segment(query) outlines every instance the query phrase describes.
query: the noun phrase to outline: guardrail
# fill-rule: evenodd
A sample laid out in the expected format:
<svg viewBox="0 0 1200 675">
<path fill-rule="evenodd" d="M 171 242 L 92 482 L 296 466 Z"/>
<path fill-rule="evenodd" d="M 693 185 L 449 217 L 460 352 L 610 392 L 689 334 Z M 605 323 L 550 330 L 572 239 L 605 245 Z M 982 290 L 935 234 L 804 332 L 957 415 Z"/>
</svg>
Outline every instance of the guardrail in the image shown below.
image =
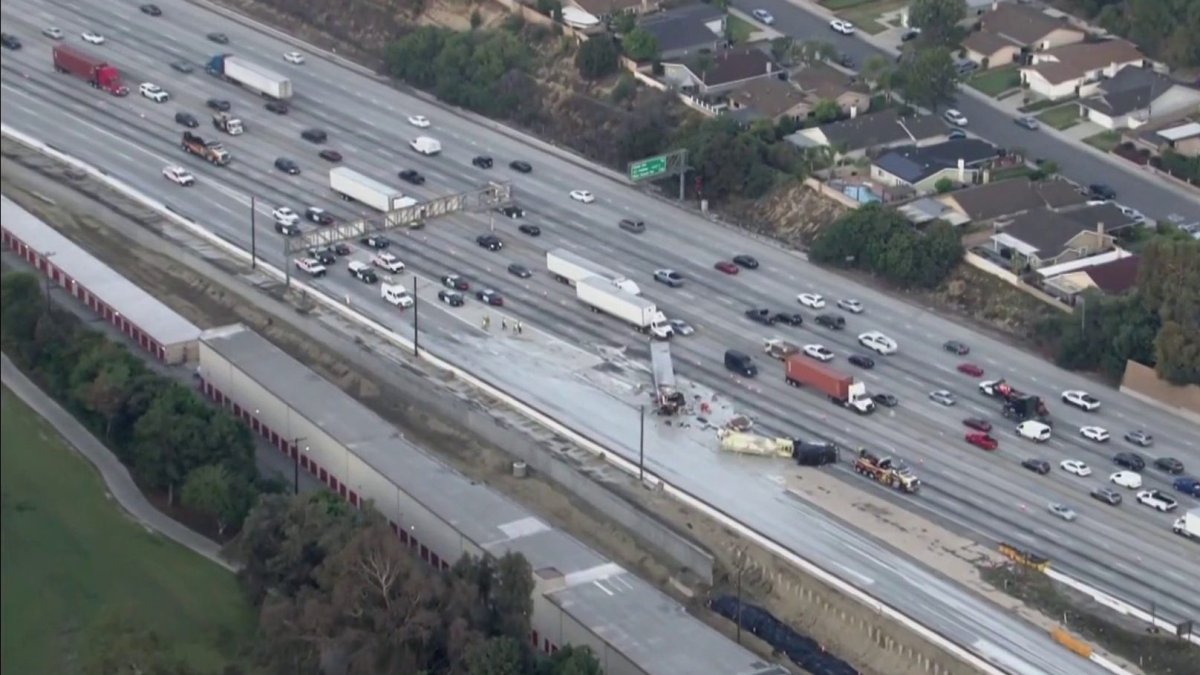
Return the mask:
<svg viewBox="0 0 1200 675">
<path fill-rule="evenodd" d="M 997 667 L 932 629 L 853 586 L 711 504 L 671 484 L 649 471 L 642 471 L 645 484 L 662 491 L 751 540 L 758 545 L 848 597 L 852 598 L 876 613 L 898 622 L 928 642 L 989 675 L 1005 675 L 1007 671 Z M 252 262 L 249 252 L 201 227 L 192 219 L 177 213 L 166 205 L 102 170 L 52 147 L 1 122 L 0 133 L 80 170 L 153 209 L 203 240 L 247 265 Z M 633 478 L 639 475 L 639 466 L 563 423 L 467 371 L 463 370 L 423 349 L 417 358 L 502 401 L 529 419 L 562 435 Z M 394 344 L 410 351 L 414 348 L 412 341 L 377 322 L 354 311 L 335 298 L 294 278 L 290 284 L 305 291 L 313 301 Z M 286 278 L 286 273 L 260 260 L 256 269 L 282 283 Z M 1092 660 L 1099 663 L 1094 654 Z"/>
</svg>

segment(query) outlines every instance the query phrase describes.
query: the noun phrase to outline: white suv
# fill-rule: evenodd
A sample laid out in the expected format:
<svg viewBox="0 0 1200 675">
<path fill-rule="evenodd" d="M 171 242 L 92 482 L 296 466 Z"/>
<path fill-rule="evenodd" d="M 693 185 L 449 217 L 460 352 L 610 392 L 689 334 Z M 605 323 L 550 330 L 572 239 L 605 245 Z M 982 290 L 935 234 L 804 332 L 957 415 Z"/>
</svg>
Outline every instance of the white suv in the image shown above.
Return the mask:
<svg viewBox="0 0 1200 675">
<path fill-rule="evenodd" d="M 139 89 L 140 95 L 157 103 L 163 103 L 169 100 L 169 94 L 156 84 L 147 82 L 140 84 Z"/>
<path fill-rule="evenodd" d="M 395 273 L 404 271 L 405 267 L 404 263 L 398 259 L 395 255 L 387 252 L 380 252 L 371 259 L 373 265 L 389 272 Z"/>
<path fill-rule="evenodd" d="M 272 210 L 272 215 L 276 223 L 291 224 L 296 224 L 299 220 L 299 216 L 290 207 L 282 206 Z"/>
<path fill-rule="evenodd" d="M 863 346 L 884 355 L 894 354 L 898 349 L 897 343 L 889 337 L 878 331 L 871 331 L 859 335 L 858 340 Z"/>
<path fill-rule="evenodd" d="M 162 174 L 169 180 L 181 186 L 190 186 L 195 184 L 195 177 L 182 167 L 178 166 L 168 166 L 163 169 Z"/>
</svg>

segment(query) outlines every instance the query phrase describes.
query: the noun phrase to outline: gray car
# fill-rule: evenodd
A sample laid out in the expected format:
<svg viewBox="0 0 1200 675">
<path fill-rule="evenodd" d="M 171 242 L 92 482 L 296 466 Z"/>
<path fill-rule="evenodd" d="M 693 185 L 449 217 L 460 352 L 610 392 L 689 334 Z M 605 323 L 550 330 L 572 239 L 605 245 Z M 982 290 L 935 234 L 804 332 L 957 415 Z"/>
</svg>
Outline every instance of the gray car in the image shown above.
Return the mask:
<svg viewBox="0 0 1200 675">
<path fill-rule="evenodd" d="M 639 234 L 644 232 L 646 228 L 645 221 L 628 219 L 623 219 L 619 221 L 619 227 L 624 230 L 632 233 Z"/>
<path fill-rule="evenodd" d="M 679 287 L 683 285 L 683 279 L 682 275 L 675 271 L 670 269 L 659 269 L 654 272 L 654 280 L 670 287 Z"/>
<path fill-rule="evenodd" d="M 695 329 L 690 324 L 683 320 L 679 319 L 671 319 L 670 324 L 677 335 L 688 336 L 695 333 Z"/>
<path fill-rule="evenodd" d="M 1053 503 L 1048 504 L 1048 510 L 1056 516 L 1068 522 L 1076 520 L 1077 516 L 1076 512 L 1068 506 L 1058 503 Z"/>
<path fill-rule="evenodd" d="M 1122 500 L 1121 494 L 1109 488 L 1096 488 L 1089 493 L 1091 497 L 1097 500 L 1113 506 L 1117 506 L 1121 504 Z"/>
<path fill-rule="evenodd" d="M 1032 131 L 1040 129 L 1039 121 L 1033 117 L 1023 116 L 1015 119 L 1015 123 L 1019 126 Z"/>
<path fill-rule="evenodd" d="M 956 400 L 954 394 L 946 390 L 936 390 L 929 393 L 929 399 L 944 406 L 952 406 L 956 404 Z"/>
<path fill-rule="evenodd" d="M 1124 436 L 1125 440 L 1142 447 L 1148 447 L 1152 445 L 1154 441 L 1153 436 L 1149 433 L 1143 430 L 1136 430 L 1128 431 Z"/>
<path fill-rule="evenodd" d="M 171 63 L 171 68 L 181 73 L 187 74 L 193 72 L 194 68 L 192 64 L 184 60 L 178 60 Z"/>
</svg>

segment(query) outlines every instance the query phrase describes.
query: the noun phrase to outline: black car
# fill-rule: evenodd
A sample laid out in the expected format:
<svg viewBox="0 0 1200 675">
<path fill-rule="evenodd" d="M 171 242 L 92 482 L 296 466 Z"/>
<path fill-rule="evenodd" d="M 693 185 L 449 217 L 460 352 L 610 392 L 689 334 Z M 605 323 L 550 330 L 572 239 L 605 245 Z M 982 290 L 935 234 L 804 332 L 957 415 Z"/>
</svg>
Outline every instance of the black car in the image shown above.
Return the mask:
<svg viewBox="0 0 1200 675">
<path fill-rule="evenodd" d="M 194 71 L 194 67 L 190 62 L 183 60 L 178 60 L 171 63 L 171 68 L 181 73 L 186 74 L 192 73 Z"/>
<path fill-rule="evenodd" d="M 1116 199 L 1117 194 L 1113 188 L 1104 184 L 1092 184 L 1088 186 L 1088 195 L 1093 198 L 1111 201 Z"/>
<path fill-rule="evenodd" d="M 334 150 L 326 149 L 319 152 L 319 157 L 327 161 L 336 163 L 342 161 L 343 157 L 340 152 Z"/>
<path fill-rule="evenodd" d="M 487 156 L 477 156 L 472 159 L 472 164 L 477 167 L 485 169 L 491 169 L 494 163 L 492 158 Z"/>
<path fill-rule="evenodd" d="M 1127 452 L 1123 452 L 1115 454 L 1112 461 L 1117 465 L 1133 471 L 1141 471 L 1145 466 L 1145 461 L 1141 456 L 1135 453 Z"/>
<path fill-rule="evenodd" d="M 498 292 L 493 289 L 481 289 L 476 292 L 476 297 L 480 300 L 489 305 L 496 306 L 502 306 L 504 303 L 503 298 Z"/>
<path fill-rule="evenodd" d="M 350 254 L 351 252 L 349 245 L 343 242 L 340 242 L 332 246 L 332 248 L 335 254 L 339 256 L 345 256 Z"/>
<path fill-rule="evenodd" d="M 513 219 L 521 218 L 525 216 L 525 211 L 520 207 L 513 205 L 506 206 L 500 207 L 497 210 L 506 217 Z"/>
<path fill-rule="evenodd" d="M 321 208 L 317 207 L 307 207 L 305 215 L 307 220 L 323 225 L 332 225 L 335 219 L 332 214 Z"/>
<path fill-rule="evenodd" d="M 834 330 L 842 330 L 845 326 L 845 318 L 840 315 L 824 314 L 816 316 L 815 320 L 818 325 Z"/>
<path fill-rule="evenodd" d="M 968 346 L 956 340 L 949 340 L 943 344 L 944 350 L 955 354 L 961 356 L 968 354 L 970 350 Z"/>
<path fill-rule="evenodd" d="M 441 281 L 442 285 L 449 289 L 464 291 L 469 290 L 470 285 L 467 279 L 458 274 L 452 273 L 442 276 Z"/>
<path fill-rule="evenodd" d="M 228 100 L 213 98 L 209 98 L 206 102 L 207 107 L 219 111 L 225 112 L 231 110 L 231 104 Z"/>
<path fill-rule="evenodd" d="M 1049 462 L 1039 459 L 1032 458 L 1021 461 L 1021 466 L 1036 473 L 1044 475 L 1049 473 L 1051 469 Z"/>
<path fill-rule="evenodd" d="M 308 252 L 309 257 L 316 259 L 319 262 L 324 265 L 331 265 L 336 263 L 336 257 L 333 251 L 329 249 L 310 249 Z"/>
<path fill-rule="evenodd" d="M 301 136 L 303 139 L 314 143 L 323 143 L 327 141 L 327 133 L 321 129 L 312 128 L 302 131 Z"/>
<path fill-rule="evenodd" d="M 438 299 L 445 304 L 454 307 L 460 307 L 464 305 L 464 298 L 462 294 L 456 291 L 447 289 L 443 289 L 438 292 Z"/>
<path fill-rule="evenodd" d="M 1184 471 L 1184 466 L 1181 461 L 1172 457 L 1161 457 L 1154 461 L 1155 467 L 1170 474 L 1182 474 Z"/>
<path fill-rule="evenodd" d="M 162 11 L 156 4 L 141 4 L 139 10 L 144 14 L 157 17 L 162 15 Z"/>
<path fill-rule="evenodd" d="M 520 232 L 530 236 L 540 236 L 541 230 L 539 226 L 530 224 L 523 224 L 518 227 L 518 229 Z"/>
<path fill-rule="evenodd" d="M 229 39 L 227 35 L 223 33 L 217 32 L 211 32 L 206 35 L 207 39 L 215 43 L 220 44 L 229 44 Z"/>
<path fill-rule="evenodd" d="M 507 267 L 508 272 L 520 278 L 529 278 L 532 276 L 532 272 L 525 266 L 518 263 L 512 263 Z"/>
<path fill-rule="evenodd" d="M 908 42 L 913 40 L 920 36 L 921 32 L 918 28 L 908 28 L 901 36 L 901 42 Z"/>
<path fill-rule="evenodd" d="M 530 173 L 532 169 L 531 165 L 527 162 L 519 160 L 510 161 L 509 167 L 514 170 L 523 173 Z"/>
<path fill-rule="evenodd" d="M 774 325 L 776 319 L 774 314 L 769 309 L 747 309 L 744 314 L 747 318 L 754 322 L 769 325 Z"/>
<path fill-rule="evenodd" d="M 380 250 L 388 248 L 391 244 L 391 241 L 386 237 L 379 235 L 370 235 L 360 240 L 362 244 L 370 248 Z"/>
<path fill-rule="evenodd" d="M 425 177 L 417 171 L 412 169 L 406 169 L 398 172 L 398 177 L 405 181 L 415 185 L 423 185 L 426 181 Z"/>
<path fill-rule="evenodd" d="M 277 158 L 274 163 L 274 166 L 278 169 L 290 175 L 298 175 L 300 172 L 300 168 L 296 162 L 287 158 Z"/>
<path fill-rule="evenodd" d="M 896 407 L 898 404 L 898 399 L 896 396 L 886 393 L 877 393 L 872 396 L 872 400 L 879 405 L 887 407 Z"/>
<path fill-rule="evenodd" d="M 269 111 L 276 114 L 281 115 L 287 114 L 289 111 L 289 107 L 285 102 L 272 100 L 265 103 L 264 108 Z"/>
<path fill-rule="evenodd" d="M 787 312 L 778 312 L 772 317 L 774 322 L 781 323 L 792 326 L 799 326 L 803 325 L 803 317 L 799 313 Z"/>
<path fill-rule="evenodd" d="M 177 112 L 174 117 L 176 122 L 188 128 L 197 128 L 199 125 L 197 118 L 192 114 L 185 112 Z"/>
<path fill-rule="evenodd" d="M 732 261 L 738 266 L 749 269 L 757 269 L 760 265 L 756 258 L 752 256 L 744 254 L 734 255 Z"/>
<path fill-rule="evenodd" d="M 0 35 L 0 43 L 5 48 L 12 50 L 22 49 L 22 42 L 14 35 L 5 33 Z"/>
<path fill-rule="evenodd" d="M 848 357 L 848 362 L 856 366 L 866 369 L 874 368 L 875 364 L 874 360 L 872 358 L 858 354 L 853 354 Z"/>
<path fill-rule="evenodd" d="M 486 234 L 477 236 L 476 241 L 477 245 L 491 251 L 500 251 L 503 247 L 502 241 L 496 236 L 491 234 Z"/>
</svg>

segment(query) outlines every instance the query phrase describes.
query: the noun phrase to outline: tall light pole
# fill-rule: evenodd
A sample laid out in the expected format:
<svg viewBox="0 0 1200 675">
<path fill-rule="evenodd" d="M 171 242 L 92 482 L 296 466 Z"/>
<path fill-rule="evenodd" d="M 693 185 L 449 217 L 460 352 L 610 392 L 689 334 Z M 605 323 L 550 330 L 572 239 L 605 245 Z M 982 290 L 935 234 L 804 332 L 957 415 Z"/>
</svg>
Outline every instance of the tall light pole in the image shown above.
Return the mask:
<svg viewBox="0 0 1200 675">
<path fill-rule="evenodd" d="M 44 276 L 46 308 L 46 314 L 52 314 L 51 291 L 51 270 L 50 259 L 57 254 L 53 251 L 46 251 L 41 254 L 42 262 L 44 266 Z"/>
<path fill-rule="evenodd" d="M 644 482 L 644 467 L 645 413 L 645 404 L 639 405 L 639 458 L 638 462 L 639 476 L 639 482 Z"/>
<path fill-rule="evenodd" d="M 302 441 L 307 440 L 306 437 L 295 437 L 292 442 L 292 448 L 294 455 L 294 494 L 298 496 L 299 490 L 300 448 L 299 443 Z M 304 452 L 308 453 L 308 449 L 306 445 Z"/>
<path fill-rule="evenodd" d="M 250 200 L 250 223 L 251 245 L 251 256 L 252 270 L 256 269 L 257 260 L 256 247 L 256 199 L 255 195 L 251 195 Z"/>
<path fill-rule="evenodd" d="M 413 334 L 414 356 L 419 358 L 420 354 L 419 341 L 419 299 L 417 290 L 418 278 L 414 273 L 413 278 L 413 316 Z"/>
</svg>

